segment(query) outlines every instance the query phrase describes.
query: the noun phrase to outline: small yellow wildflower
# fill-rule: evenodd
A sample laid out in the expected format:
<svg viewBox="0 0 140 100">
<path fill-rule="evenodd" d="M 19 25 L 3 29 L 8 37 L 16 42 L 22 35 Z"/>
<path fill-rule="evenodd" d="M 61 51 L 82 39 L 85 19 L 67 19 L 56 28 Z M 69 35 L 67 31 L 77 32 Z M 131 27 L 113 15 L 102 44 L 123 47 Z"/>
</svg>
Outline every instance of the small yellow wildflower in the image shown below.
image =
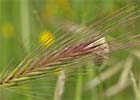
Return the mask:
<svg viewBox="0 0 140 100">
<path fill-rule="evenodd" d="M 2 33 L 5 38 L 13 37 L 12 36 L 14 32 L 14 28 L 13 25 L 9 23 L 5 23 L 2 27 Z"/>
<path fill-rule="evenodd" d="M 52 33 L 50 32 L 43 32 L 40 37 L 39 42 L 46 47 L 47 47 L 51 46 L 54 42 L 55 39 Z"/>
</svg>

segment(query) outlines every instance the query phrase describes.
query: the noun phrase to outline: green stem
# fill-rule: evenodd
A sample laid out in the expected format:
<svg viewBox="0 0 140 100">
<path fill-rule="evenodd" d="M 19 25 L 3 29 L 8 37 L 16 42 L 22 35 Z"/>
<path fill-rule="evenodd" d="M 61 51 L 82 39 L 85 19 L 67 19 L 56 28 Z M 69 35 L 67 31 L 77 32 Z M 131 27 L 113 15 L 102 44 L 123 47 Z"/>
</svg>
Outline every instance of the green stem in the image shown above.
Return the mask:
<svg viewBox="0 0 140 100">
<path fill-rule="evenodd" d="M 100 100 L 104 100 L 105 99 L 104 96 L 104 90 L 103 92 L 104 89 L 102 81 L 100 78 L 100 74 L 99 76 L 100 72 L 101 71 L 97 70 L 96 73 L 99 78 L 101 82 L 101 83 L 98 87 L 98 99 Z"/>
<path fill-rule="evenodd" d="M 20 6 L 21 14 L 20 12 L 21 20 L 21 26 L 22 40 L 26 51 L 29 52 L 30 50 L 30 25 L 29 10 L 29 4 L 28 0 L 20 0 Z"/>
<path fill-rule="evenodd" d="M 21 29 L 22 41 L 25 49 L 28 54 L 30 51 L 30 19 L 29 15 L 30 17 L 29 13 L 30 9 L 29 8 L 29 1 L 27 0 L 20 0 L 20 10 L 21 14 L 20 12 L 21 24 Z M 29 84 L 27 84 L 28 88 L 28 91 L 31 92 L 31 87 L 30 89 L 31 85 Z M 33 100 L 33 98 L 31 97 L 27 97 L 27 100 Z"/>
<path fill-rule="evenodd" d="M 79 74 L 77 80 L 76 84 L 77 83 L 76 87 L 76 91 L 75 100 L 82 100 L 81 96 L 82 98 L 82 86 L 83 80 L 83 76 Z M 81 67 L 80 69 L 79 67 L 78 73 L 81 73 L 82 71 Z"/>
</svg>

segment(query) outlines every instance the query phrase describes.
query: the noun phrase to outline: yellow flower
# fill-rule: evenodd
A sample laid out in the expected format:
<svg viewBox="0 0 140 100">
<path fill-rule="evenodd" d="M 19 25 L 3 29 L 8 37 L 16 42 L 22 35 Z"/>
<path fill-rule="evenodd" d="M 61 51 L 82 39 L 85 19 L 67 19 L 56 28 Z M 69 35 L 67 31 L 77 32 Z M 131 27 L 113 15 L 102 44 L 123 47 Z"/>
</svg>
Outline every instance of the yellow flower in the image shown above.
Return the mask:
<svg viewBox="0 0 140 100">
<path fill-rule="evenodd" d="M 14 32 L 14 28 L 12 24 L 8 23 L 5 23 L 2 27 L 2 33 L 4 37 L 8 38 L 12 36 Z"/>
<path fill-rule="evenodd" d="M 51 46 L 54 42 L 55 39 L 52 33 L 50 32 L 43 32 L 40 37 L 39 40 L 40 43 L 46 47 L 47 47 Z"/>
</svg>

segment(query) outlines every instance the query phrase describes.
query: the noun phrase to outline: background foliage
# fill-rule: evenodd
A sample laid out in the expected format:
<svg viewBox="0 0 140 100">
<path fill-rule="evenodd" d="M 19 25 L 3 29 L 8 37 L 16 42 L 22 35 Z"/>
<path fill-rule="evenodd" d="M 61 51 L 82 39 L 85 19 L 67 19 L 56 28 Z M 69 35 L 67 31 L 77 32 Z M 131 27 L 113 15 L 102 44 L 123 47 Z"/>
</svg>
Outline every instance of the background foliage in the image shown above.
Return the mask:
<svg viewBox="0 0 140 100">
<path fill-rule="evenodd" d="M 139 8 L 140 0 L 0 0 L 0 73 L 6 67 L 8 66 L 10 71 L 19 64 L 26 55 L 33 51 L 35 46 L 41 43 L 40 39 L 42 32 L 50 32 L 55 36 L 54 40 L 64 35 L 60 32 L 54 34 L 55 30 L 59 27 L 59 22 L 65 19 L 70 20 L 74 22 L 79 24 L 87 22 L 90 18 L 94 19 L 93 22 L 90 22 L 91 24 L 95 22 L 100 19 L 102 19 L 104 15 L 112 15 L 113 17 L 113 12 L 127 5 L 130 7 L 137 4 L 138 8 L 136 10 Z M 140 56 L 139 58 L 140 53 L 138 50 L 132 53 L 132 55 L 128 50 L 114 53 L 110 56 L 114 59 L 110 59 L 106 62 L 110 62 L 103 68 L 96 68 L 93 63 L 81 64 L 83 66 L 88 66 L 92 68 L 92 71 L 85 72 L 86 69 L 79 69 L 76 73 L 86 73 L 86 75 L 82 74 L 73 75 L 70 79 L 72 81 L 67 81 L 65 86 L 65 90 L 62 96 L 62 100 L 133 100 L 139 98 L 137 93 L 140 93 L 140 80 L 139 82 L 140 76 L 139 72 L 140 72 L 139 64 Z M 38 98 L 35 99 L 31 96 L 27 96 L 19 95 L 13 92 L 10 92 L 0 98 L 11 98 L 7 100 L 42 100 Z M 54 87 L 49 87 L 44 88 L 44 94 L 46 93 L 49 100 L 53 100 L 52 99 L 54 95 L 54 91 L 52 88 L 55 88 L 55 82 L 48 79 L 47 83 L 54 84 Z M 92 89 L 86 90 L 84 86 L 91 80 L 94 80 L 95 84 L 102 76 L 106 79 Z M 134 25 L 132 25 L 136 27 L 133 34 L 140 33 L 139 22 L 138 18 Z M 29 88 L 25 91 L 32 93 L 34 96 L 32 88 L 34 84 L 28 84 Z M 107 78 L 106 74 L 114 71 L 116 71 L 115 75 L 110 74 L 110 78 Z M 118 36 L 122 33 L 116 31 L 116 32 L 112 33 L 112 36 Z M 132 80 L 129 84 L 125 84 L 129 81 L 122 81 L 128 79 Z M 37 97 L 41 97 L 45 100 L 46 97 L 40 95 Z M 57 79 L 57 75 L 55 74 L 53 79 Z M 129 29 L 123 29 L 124 32 Z M 25 88 L 21 86 L 21 91 L 23 91 L 22 88 Z M 39 83 L 42 81 L 34 81 Z M 128 66 L 132 64 L 130 63 L 133 62 L 132 66 Z M 105 75 L 105 70 L 108 71 Z M 131 74 L 130 69 L 126 68 L 131 68 Z M 117 67 L 119 69 L 114 69 Z M 38 92 L 41 90 L 37 90 Z"/>
</svg>

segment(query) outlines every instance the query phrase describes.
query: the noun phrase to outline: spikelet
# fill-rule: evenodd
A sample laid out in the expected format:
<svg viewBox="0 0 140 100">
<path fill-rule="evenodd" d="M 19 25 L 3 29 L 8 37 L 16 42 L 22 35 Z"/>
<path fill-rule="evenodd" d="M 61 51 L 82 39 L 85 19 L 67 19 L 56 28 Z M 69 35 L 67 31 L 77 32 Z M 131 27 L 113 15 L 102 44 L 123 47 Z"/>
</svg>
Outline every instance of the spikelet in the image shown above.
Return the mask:
<svg viewBox="0 0 140 100">
<path fill-rule="evenodd" d="M 38 47 L 40 53 L 33 58 L 28 58 L 28 57 L 15 68 L 12 72 L 5 75 L 2 75 L 0 82 L 0 88 L 5 88 L 5 89 L 14 87 L 19 86 L 22 84 L 26 84 L 26 82 L 37 80 L 43 78 L 49 77 L 49 74 L 56 71 L 57 72 L 62 69 L 66 71 L 66 74 L 69 73 L 80 67 L 74 66 L 71 65 L 80 64 L 84 59 L 84 64 L 92 59 L 97 66 L 98 66 L 102 65 L 105 59 L 108 58 L 108 54 L 111 54 L 112 52 L 128 48 L 133 47 L 139 46 L 139 42 L 137 39 L 140 35 L 130 36 L 132 37 L 126 37 L 125 39 L 121 39 L 124 36 L 115 39 L 120 39 L 122 40 L 107 40 L 106 36 L 107 37 L 109 33 L 113 32 L 118 29 L 121 25 L 131 25 L 131 21 L 132 22 L 140 16 L 136 13 L 140 12 L 139 10 L 132 12 L 132 9 L 124 10 L 125 9 L 121 9 L 115 13 L 114 16 L 106 19 L 103 19 L 98 22 L 89 26 L 81 24 L 80 25 L 73 22 L 64 22 L 61 27 L 62 27 L 62 31 L 65 31 L 65 34 L 57 40 L 54 41 L 55 38 L 49 34 L 43 33 L 45 34 L 41 37 L 40 42 L 45 42 L 43 43 L 47 46 L 51 48 L 47 51 L 47 49 L 43 47 Z M 49 42 L 45 40 L 47 34 L 50 37 L 48 38 Z M 53 48 L 53 44 L 57 44 L 57 46 Z M 112 21 L 114 21 L 109 25 L 105 25 L 107 24 Z"/>
<path fill-rule="evenodd" d="M 44 74 L 49 70 L 55 69 L 57 66 L 66 64 L 70 62 L 85 56 L 90 56 L 91 54 L 101 56 L 103 56 L 108 53 L 112 51 L 109 50 L 112 50 L 110 45 L 112 45 L 111 42 L 107 42 L 104 36 L 106 34 L 109 32 L 113 31 L 114 27 L 119 26 L 121 24 L 132 21 L 138 17 L 140 16 L 138 15 L 134 15 L 140 10 L 130 13 L 128 9 L 128 15 L 126 16 L 124 16 L 119 20 L 115 22 L 114 21 L 114 26 L 112 24 L 111 28 L 106 29 L 106 30 L 95 35 L 93 32 L 96 30 L 94 29 L 90 29 L 90 27 L 85 28 L 78 26 L 79 27 L 72 25 L 71 27 L 76 29 L 71 29 L 70 27 L 68 31 L 78 32 L 76 33 L 82 32 L 86 34 L 81 35 L 82 37 L 86 36 L 90 37 L 89 39 L 81 43 L 77 42 L 77 44 L 73 44 L 68 46 L 65 43 L 64 50 L 63 48 L 61 49 L 49 52 L 50 53 L 46 55 L 46 52 L 43 51 L 43 54 L 32 60 L 24 65 L 21 66 L 16 68 L 16 69 L 1 80 L 0 85 L 1 86 L 8 86 L 17 82 L 32 78 L 35 76 Z M 48 45 L 47 41 L 42 40 L 45 37 L 41 38 L 41 42 L 43 41 L 44 42 Z M 126 12 L 124 11 L 123 13 L 123 11 L 117 14 L 124 13 Z M 138 35 L 133 38 L 139 37 L 139 35 Z M 119 46 L 119 42 L 118 44 L 114 44 Z M 134 45 L 135 47 L 135 44 L 131 44 Z M 70 42 L 68 41 L 67 41 L 68 43 Z M 52 45 L 52 40 L 51 43 Z M 119 48 L 121 48 L 120 46 Z M 92 33 L 94 34 L 91 34 Z"/>
</svg>

